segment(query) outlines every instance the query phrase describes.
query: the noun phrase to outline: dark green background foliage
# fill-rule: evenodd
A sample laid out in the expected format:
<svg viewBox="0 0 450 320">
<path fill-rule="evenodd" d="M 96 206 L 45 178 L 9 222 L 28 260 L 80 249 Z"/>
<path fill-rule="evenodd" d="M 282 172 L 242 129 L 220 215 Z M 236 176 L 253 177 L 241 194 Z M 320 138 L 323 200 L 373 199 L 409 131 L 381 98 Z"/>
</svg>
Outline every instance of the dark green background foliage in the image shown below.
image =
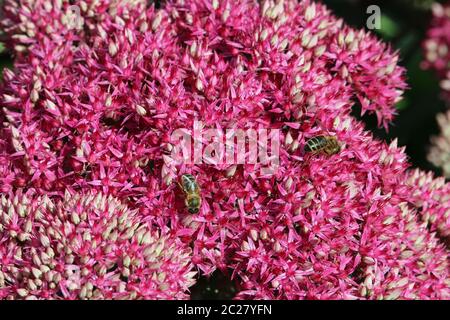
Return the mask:
<svg viewBox="0 0 450 320">
<path fill-rule="evenodd" d="M 329 6 L 337 16 L 343 17 L 349 25 L 359 28 L 365 28 L 367 19 L 370 15 L 366 13 L 368 5 L 378 5 L 381 9 L 382 17 L 381 30 L 374 31 L 385 41 L 391 43 L 392 47 L 400 52 L 400 64 L 407 69 L 407 80 L 409 87 L 402 101 L 397 105 L 398 115 L 387 133 L 382 129 L 377 128 L 375 116 L 368 116 L 363 118 L 368 128 L 379 138 L 388 141 L 398 138 L 400 146 L 406 146 L 406 151 L 413 166 L 427 170 L 431 170 L 439 174 L 439 170 L 426 161 L 426 156 L 430 137 L 438 133 L 436 114 L 445 110 L 445 105 L 439 97 L 439 82 L 432 71 L 421 71 L 420 64 L 422 57 L 421 45 L 431 18 L 430 5 L 433 1 L 427 0 L 386 0 L 382 1 L 366 0 L 324 0 L 323 2 Z M 236 290 L 230 284 L 229 277 L 216 272 L 210 279 L 200 279 L 198 283 L 192 290 L 192 298 L 197 299 L 232 298 Z M 0 69 L 7 67 L 12 67 L 11 57 L 0 42 Z M 360 113 L 356 104 L 354 113 L 357 118 Z"/>
</svg>

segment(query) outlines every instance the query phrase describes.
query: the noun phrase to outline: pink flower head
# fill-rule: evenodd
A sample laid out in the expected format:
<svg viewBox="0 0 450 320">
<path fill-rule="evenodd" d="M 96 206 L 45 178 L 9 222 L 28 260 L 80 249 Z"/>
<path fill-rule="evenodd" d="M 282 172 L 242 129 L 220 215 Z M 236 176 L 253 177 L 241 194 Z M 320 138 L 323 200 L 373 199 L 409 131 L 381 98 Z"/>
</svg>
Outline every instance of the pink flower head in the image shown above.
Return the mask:
<svg viewBox="0 0 450 320">
<path fill-rule="evenodd" d="M 66 192 L 64 199 L 52 200 L 49 197 L 18 193 L 1 197 L 0 211 L 0 298 L 7 299 L 175 299 L 186 298 L 188 289 L 194 282 L 190 254 L 190 250 L 171 237 L 152 230 L 147 224 L 140 221 L 135 211 L 129 209 L 113 197 L 96 193 L 81 194 Z"/>
<path fill-rule="evenodd" d="M 430 173 L 426 174 L 418 170 L 416 170 L 409 173 L 407 184 L 411 187 L 413 195 L 413 202 L 417 208 L 421 210 L 420 214 L 423 221 L 427 223 L 428 228 L 433 232 L 436 232 L 449 246 L 450 242 L 450 185 L 445 183 L 445 178 L 434 178 Z"/>
<path fill-rule="evenodd" d="M 441 132 L 439 136 L 432 137 L 431 142 L 431 147 L 429 151 L 428 157 L 429 161 L 437 167 L 441 168 L 445 177 L 450 178 L 450 111 L 447 111 L 447 113 L 439 114 L 438 113 L 437 120 Z"/>
<path fill-rule="evenodd" d="M 445 101 L 450 103 L 450 53 L 449 49 L 450 45 L 450 4 L 433 3 L 433 18 L 427 34 L 427 38 L 424 43 L 425 59 L 423 66 L 428 69 L 435 70 L 440 79 L 440 83 Z M 450 118 L 449 113 L 437 115 L 437 119 L 441 132 L 440 136 L 433 137 L 431 143 L 432 143 L 428 157 L 429 161 L 442 170 L 444 177 L 450 177 Z"/>
<path fill-rule="evenodd" d="M 450 86 L 450 49 L 449 51 L 450 43 L 450 5 L 445 3 L 445 5 L 435 2 L 432 7 L 433 16 L 429 30 L 427 32 L 427 37 L 423 45 L 425 53 L 425 60 L 423 63 L 424 68 L 435 70 L 441 80 L 441 86 L 445 99 L 449 100 Z"/>
</svg>

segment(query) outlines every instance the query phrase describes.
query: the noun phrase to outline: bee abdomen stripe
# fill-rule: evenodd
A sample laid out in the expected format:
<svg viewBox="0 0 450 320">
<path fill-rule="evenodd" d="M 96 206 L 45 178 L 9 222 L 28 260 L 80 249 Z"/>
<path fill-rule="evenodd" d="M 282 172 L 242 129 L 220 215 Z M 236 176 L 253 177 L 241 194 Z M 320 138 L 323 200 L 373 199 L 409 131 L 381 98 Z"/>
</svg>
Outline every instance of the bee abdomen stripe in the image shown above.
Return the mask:
<svg viewBox="0 0 450 320">
<path fill-rule="evenodd" d="M 325 146 L 326 144 L 326 140 L 324 137 L 318 136 L 320 137 L 314 137 L 308 140 L 306 144 L 306 150 L 309 151 L 314 151 Z"/>
</svg>

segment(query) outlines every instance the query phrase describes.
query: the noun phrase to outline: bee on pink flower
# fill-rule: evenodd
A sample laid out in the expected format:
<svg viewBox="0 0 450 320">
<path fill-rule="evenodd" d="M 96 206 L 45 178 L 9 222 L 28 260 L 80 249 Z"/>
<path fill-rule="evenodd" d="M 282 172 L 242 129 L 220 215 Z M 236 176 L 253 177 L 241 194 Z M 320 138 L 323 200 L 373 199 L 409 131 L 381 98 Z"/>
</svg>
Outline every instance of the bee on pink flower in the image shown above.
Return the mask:
<svg viewBox="0 0 450 320">
<path fill-rule="evenodd" d="M 201 206 L 201 201 L 200 188 L 198 183 L 194 176 L 190 174 L 185 174 L 181 176 L 179 186 L 185 194 L 185 204 L 188 212 L 194 214 L 198 213 Z"/>
<path fill-rule="evenodd" d="M 336 137 L 332 136 L 316 136 L 306 141 L 305 152 L 309 152 L 313 154 L 323 153 L 327 155 L 331 155 L 339 153 L 341 149 L 341 147 Z"/>
</svg>

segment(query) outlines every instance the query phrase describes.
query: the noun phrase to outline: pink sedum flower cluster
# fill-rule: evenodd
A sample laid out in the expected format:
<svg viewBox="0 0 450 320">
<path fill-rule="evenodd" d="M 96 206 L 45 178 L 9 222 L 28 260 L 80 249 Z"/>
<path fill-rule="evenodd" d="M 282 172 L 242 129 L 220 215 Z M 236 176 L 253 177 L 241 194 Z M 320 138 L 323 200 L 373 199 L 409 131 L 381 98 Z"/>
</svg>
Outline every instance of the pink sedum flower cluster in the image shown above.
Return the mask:
<svg viewBox="0 0 450 320">
<path fill-rule="evenodd" d="M 425 61 L 424 59 L 423 66 L 427 69 L 431 69 L 436 71 L 441 80 L 441 87 L 445 98 L 450 98 L 450 63 L 449 65 L 450 57 L 450 5 L 448 4 L 444 5 L 436 2 L 432 6 L 432 10 L 433 16 L 430 27 L 427 32 L 427 39 L 423 42 Z"/>
<path fill-rule="evenodd" d="M 6 0 L 4 24 L 10 48 L 16 52 L 15 71 L 6 70 L 0 90 L 3 108 L 0 114 L 0 192 L 12 194 L 20 189 L 34 189 L 37 197 L 62 197 L 67 188 L 84 193 L 98 192 L 115 197 L 137 212 L 135 218 L 165 230 L 170 226 L 170 238 L 193 246 L 191 261 L 206 276 L 219 269 L 237 281 L 239 299 L 445 299 L 450 297 L 447 249 L 443 240 L 448 234 L 446 203 L 436 198 L 449 196 L 449 189 L 420 172 L 412 176 L 403 148 L 376 140 L 351 113 L 354 103 L 360 104 L 361 110 L 375 115 L 385 128 L 395 115 L 395 106 L 405 87 L 404 70 L 397 65 L 398 56 L 371 34 L 348 27 L 320 4 L 310 1 L 193 0 L 169 1 L 158 10 L 142 1 L 78 1 L 84 28 L 70 28 L 64 23 L 68 0 L 54 5 L 47 0 L 19 1 Z M 263 175 L 260 164 L 219 165 L 177 163 L 169 154 L 174 146 L 170 136 L 174 129 L 192 128 L 197 119 L 207 128 L 252 128 L 279 129 L 281 137 L 280 166 L 276 172 Z M 175 182 L 184 172 L 195 175 L 202 190 L 202 205 L 199 214 L 188 215 Z M 304 146 L 306 139 L 323 134 L 336 136 L 343 151 L 332 156 L 305 154 Z M 167 283 L 173 292 L 183 292 L 191 282 L 184 256 L 179 262 L 179 275 Z M 161 298 L 164 290 L 148 293 L 139 287 L 136 297 Z M 97 287 L 98 297 L 110 297 L 111 288 Z M 11 273 L 9 283 L 20 280 L 26 277 Z M 49 210 L 45 222 L 59 216 Z M 112 275 L 123 272 L 120 262 Z M 152 272 L 144 262 L 143 274 Z M 38 242 L 33 242 L 35 250 L 43 250 Z M 168 268 L 178 264 L 169 258 Z M 117 256 L 123 250 L 117 245 Z"/>
<path fill-rule="evenodd" d="M 431 138 L 431 146 L 429 150 L 428 156 L 428 160 L 432 163 L 437 167 L 442 169 L 442 173 L 446 178 L 450 178 L 450 111 L 445 112 L 437 115 L 437 120 L 440 130 L 440 135 Z"/>
<path fill-rule="evenodd" d="M 62 200 L 53 201 L 46 196 L 19 193 L 1 197 L 0 210 L 0 298 L 8 299 L 180 299 L 188 297 L 187 290 L 194 282 L 190 252 L 189 248 L 167 235 L 160 235 L 139 219 L 135 210 L 131 210 L 112 197 L 99 193 L 79 194 L 67 192 Z"/>
<path fill-rule="evenodd" d="M 443 93 L 442 95 L 447 105 L 450 103 L 450 14 L 450 4 L 445 5 L 438 3 L 434 3 L 432 7 L 433 9 L 433 18 L 424 45 L 424 50 L 425 60 L 423 63 L 423 67 L 436 71 L 440 79 L 440 83 Z M 450 128 L 449 113 L 438 115 L 437 119 L 441 132 L 439 136 L 432 138 L 431 145 L 428 157 L 429 161 L 437 167 L 442 169 L 443 175 L 448 178 L 450 177 Z"/>
<path fill-rule="evenodd" d="M 417 170 L 410 172 L 407 182 L 413 189 L 414 203 L 417 208 L 421 210 L 422 220 L 427 223 L 428 228 L 433 232 L 437 232 L 444 241 L 449 245 L 450 241 L 450 185 L 445 183 L 445 179 L 443 177 L 434 179 L 430 173 L 426 174 Z"/>
</svg>

